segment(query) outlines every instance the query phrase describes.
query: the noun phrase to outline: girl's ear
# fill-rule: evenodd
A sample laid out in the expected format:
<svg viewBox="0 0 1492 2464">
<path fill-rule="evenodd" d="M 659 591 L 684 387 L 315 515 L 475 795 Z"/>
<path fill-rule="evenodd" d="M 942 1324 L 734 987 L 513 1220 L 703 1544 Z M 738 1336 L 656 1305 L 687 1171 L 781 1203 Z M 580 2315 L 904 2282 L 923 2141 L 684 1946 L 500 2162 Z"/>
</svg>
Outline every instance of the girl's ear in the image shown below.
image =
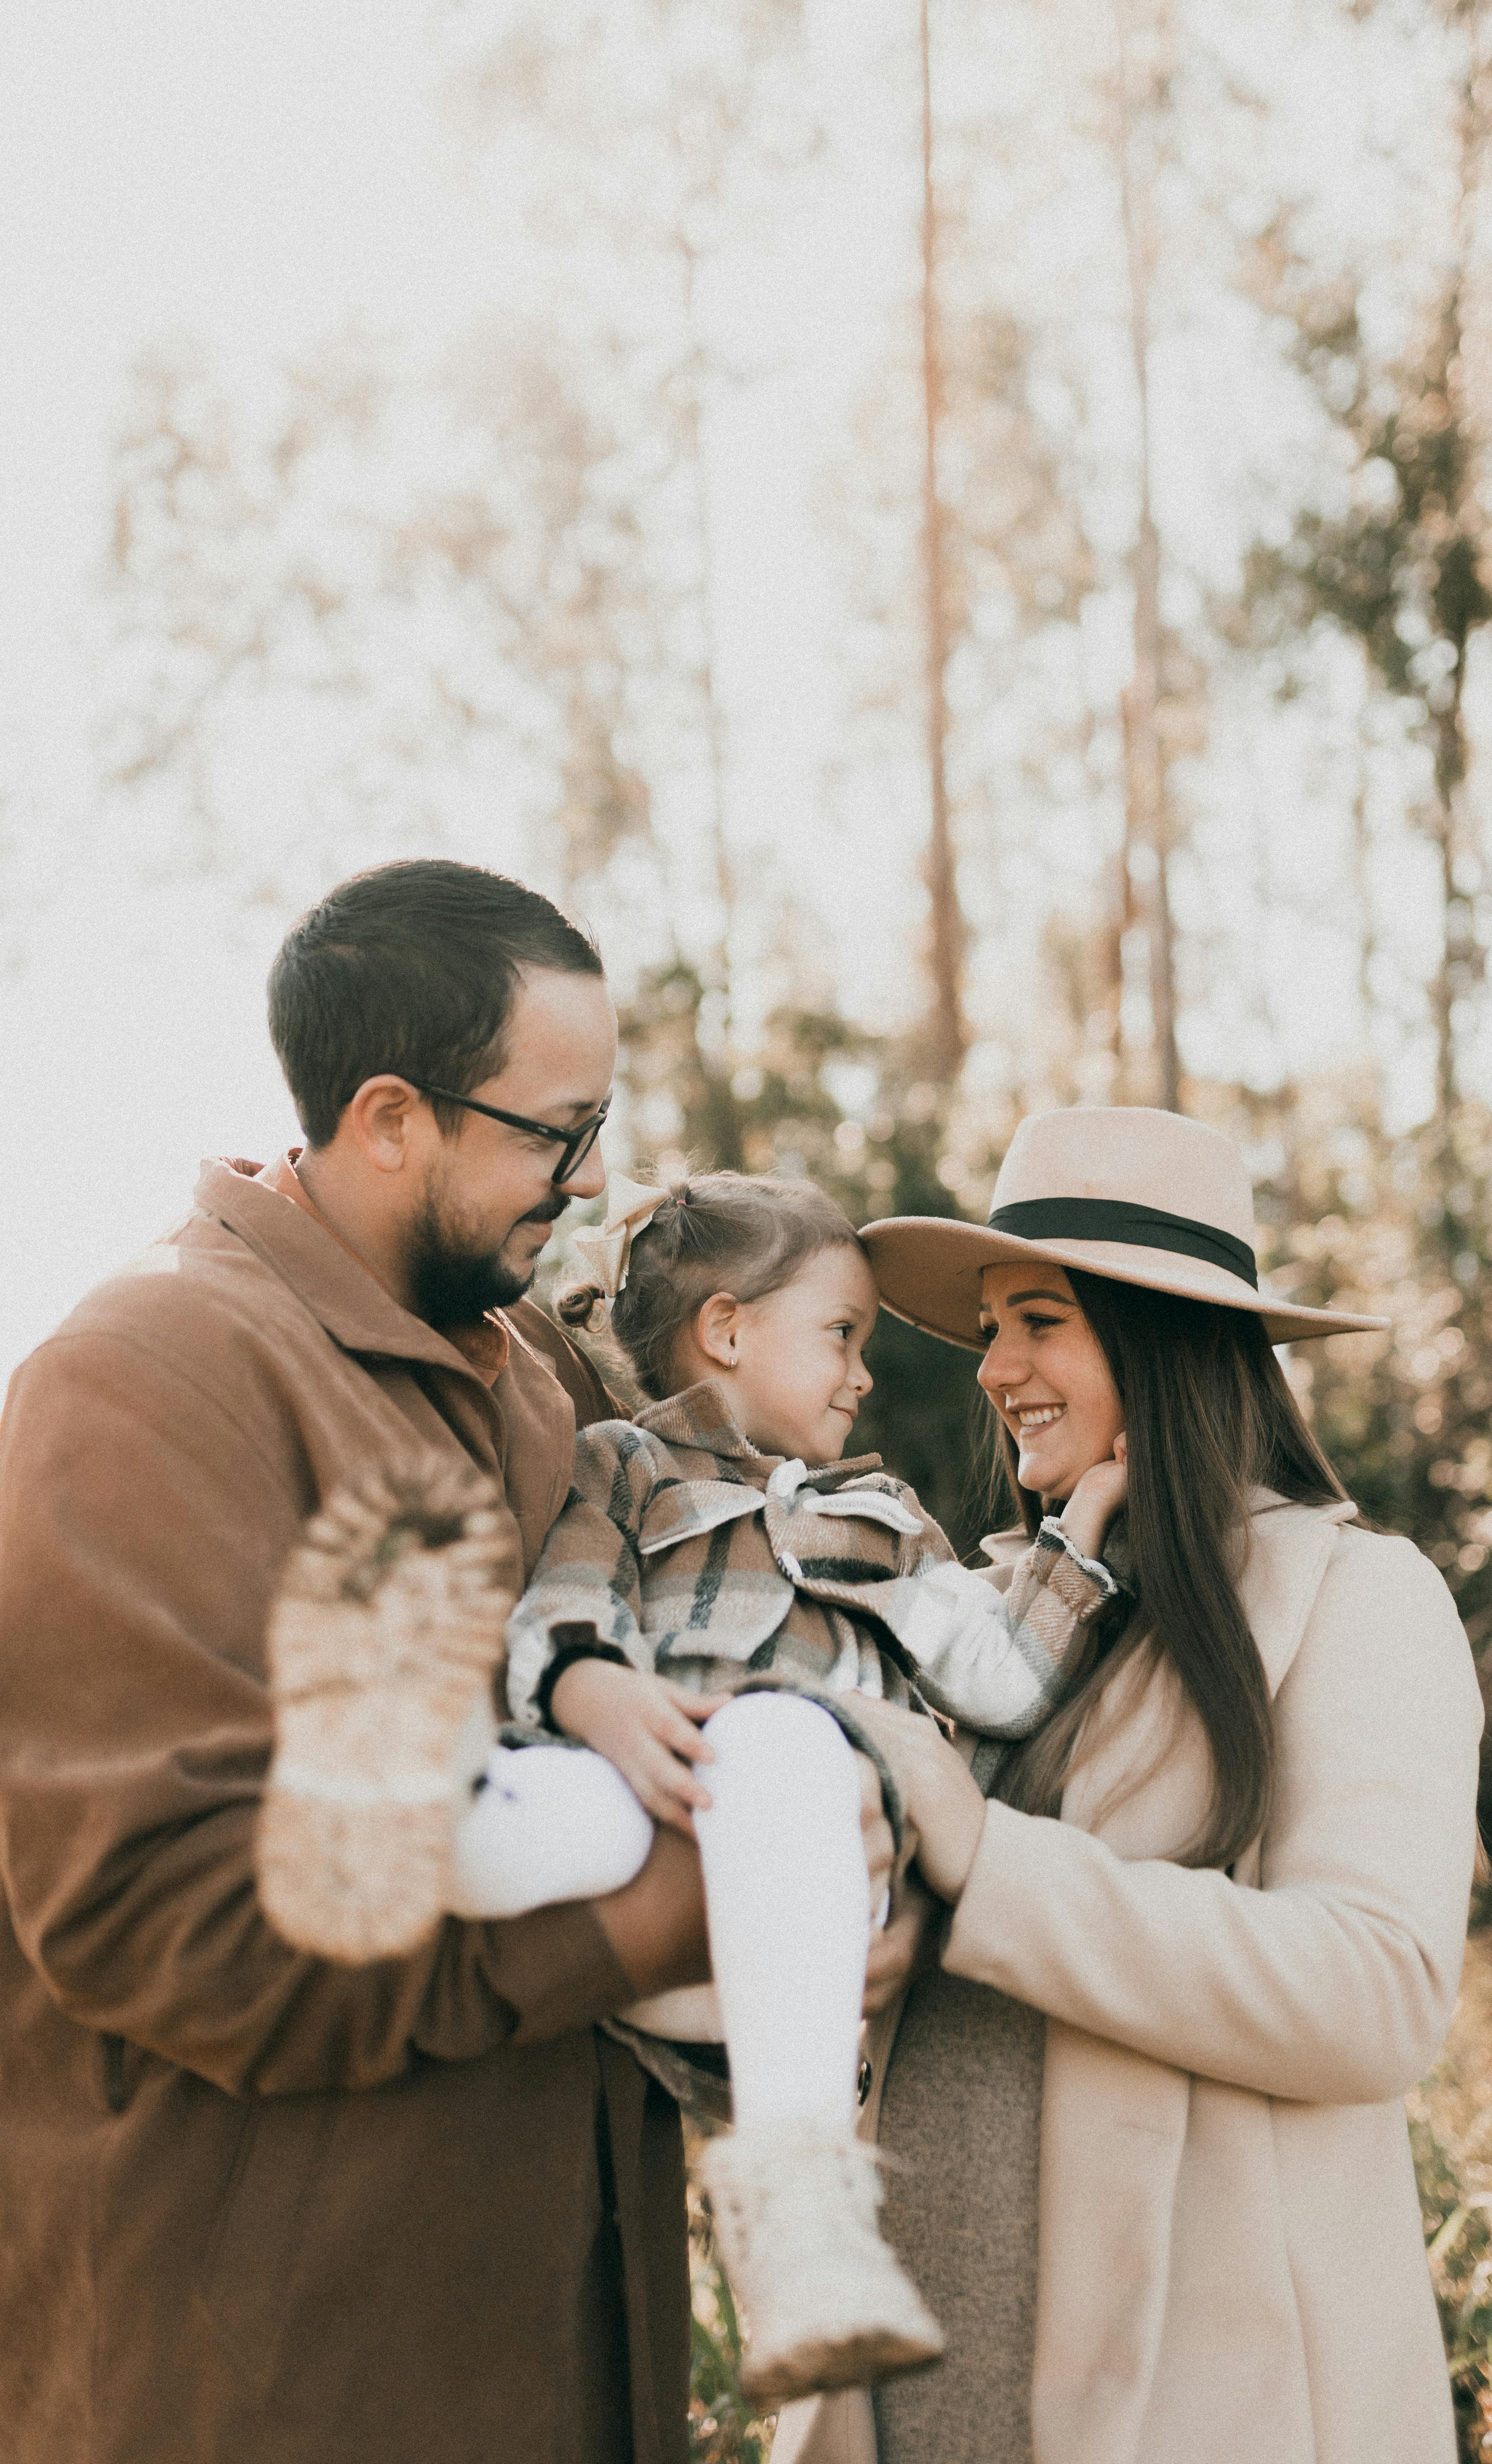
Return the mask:
<svg viewBox="0 0 1492 2464">
<path fill-rule="evenodd" d="M 711 1296 L 696 1312 L 692 1330 L 698 1349 L 713 1365 L 726 1370 L 735 1369 L 738 1361 L 742 1313 L 741 1306 L 734 1295 L 722 1292 Z"/>
</svg>

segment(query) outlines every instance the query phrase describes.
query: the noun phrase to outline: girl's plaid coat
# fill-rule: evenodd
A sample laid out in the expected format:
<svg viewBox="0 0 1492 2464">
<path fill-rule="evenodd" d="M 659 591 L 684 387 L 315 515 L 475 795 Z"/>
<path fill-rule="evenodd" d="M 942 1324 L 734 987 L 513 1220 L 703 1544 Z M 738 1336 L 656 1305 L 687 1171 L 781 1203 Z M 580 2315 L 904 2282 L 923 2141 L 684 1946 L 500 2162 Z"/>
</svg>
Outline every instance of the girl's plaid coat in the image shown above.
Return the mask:
<svg viewBox="0 0 1492 2464">
<path fill-rule="evenodd" d="M 702 1692 L 734 1690 L 763 1676 L 833 1695 L 857 1691 L 911 1705 L 930 1705 L 986 1735 L 1028 1734 L 1054 1707 L 1074 1637 L 1116 1591 L 1107 1569 L 1077 1556 L 1053 1522 L 1024 1552 L 1008 1580 L 956 1568 L 948 1539 L 908 1488 L 869 1455 L 811 1469 L 757 1452 L 734 1418 L 721 1387 L 708 1380 L 644 1411 L 635 1422 L 593 1423 L 577 1440 L 572 1489 L 509 1626 L 509 1716 L 531 1728 L 545 1725 L 554 1680 L 572 1658 L 601 1654 Z"/>
</svg>

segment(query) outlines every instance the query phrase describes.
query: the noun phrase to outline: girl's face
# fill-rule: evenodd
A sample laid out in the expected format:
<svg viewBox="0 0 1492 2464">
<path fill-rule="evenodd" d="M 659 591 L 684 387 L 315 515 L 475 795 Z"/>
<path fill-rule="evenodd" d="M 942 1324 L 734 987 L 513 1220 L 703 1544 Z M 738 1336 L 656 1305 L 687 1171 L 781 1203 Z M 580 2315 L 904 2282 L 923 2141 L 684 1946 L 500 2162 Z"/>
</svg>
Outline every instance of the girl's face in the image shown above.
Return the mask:
<svg viewBox="0 0 1492 2464">
<path fill-rule="evenodd" d="M 742 1430 L 759 1451 L 821 1464 L 843 1455 L 861 1403 L 874 1382 L 863 1360 L 863 1349 L 874 1325 L 879 1306 L 877 1287 L 863 1254 L 846 1244 L 838 1244 L 813 1257 L 785 1287 L 735 1310 L 730 1334 L 735 1364 L 723 1381 Z"/>
<path fill-rule="evenodd" d="M 1046 1264 L 1021 1263 L 986 1267 L 982 1281 L 980 1322 L 989 1338 L 977 1380 L 1018 1443 L 1020 1484 L 1046 1499 L 1066 1499 L 1084 1472 L 1112 1457 L 1115 1441 L 1125 1428 L 1123 1406 L 1106 1357 L 1061 1269 Z"/>
</svg>

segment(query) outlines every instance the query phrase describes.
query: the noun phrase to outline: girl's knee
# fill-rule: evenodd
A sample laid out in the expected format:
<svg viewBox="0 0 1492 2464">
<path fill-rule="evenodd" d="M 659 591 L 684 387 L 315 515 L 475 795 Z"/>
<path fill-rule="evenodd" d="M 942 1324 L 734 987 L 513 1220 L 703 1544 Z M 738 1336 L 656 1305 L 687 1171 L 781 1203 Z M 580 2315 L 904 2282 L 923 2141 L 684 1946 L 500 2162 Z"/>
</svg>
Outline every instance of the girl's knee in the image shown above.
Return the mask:
<svg viewBox="0 0 1492 2464">
<path fill-rule="evenodd" d="M 703 1733 L 718 1752 L 722 1745 L 758 1743 L 766 1749 L 820 1752 L 830 1757 L 852 1754 L 853 1749 L 834 1715 L 818 1703 L 787 1691 L 761 1689 L 736 1695 L 704 1724 Z"/>
</svg>

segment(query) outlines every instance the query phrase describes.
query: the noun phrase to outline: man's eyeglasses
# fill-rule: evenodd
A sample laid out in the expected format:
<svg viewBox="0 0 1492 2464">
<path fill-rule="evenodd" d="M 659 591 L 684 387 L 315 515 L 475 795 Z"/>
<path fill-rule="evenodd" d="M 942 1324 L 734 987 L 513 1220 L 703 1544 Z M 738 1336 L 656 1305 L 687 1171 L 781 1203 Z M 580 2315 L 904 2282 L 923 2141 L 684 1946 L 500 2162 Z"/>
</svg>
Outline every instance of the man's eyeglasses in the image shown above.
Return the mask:
<svg viewBox="0 0 1492 2464">
<path fill-rule="evenodd" d="M 559 1146 L 562 1150 L 552 1177 L 552 1186 L 563 1186 L 574 1176 L 592 1150 L 609 1112 L 609 1095 L 597 1111 L 573 1129 L 567 1131 L 479 1102 L 445 1088 L 412 1080 L 407 1081 L 426 1096 L 451 1103 Z"/>
</svg>

